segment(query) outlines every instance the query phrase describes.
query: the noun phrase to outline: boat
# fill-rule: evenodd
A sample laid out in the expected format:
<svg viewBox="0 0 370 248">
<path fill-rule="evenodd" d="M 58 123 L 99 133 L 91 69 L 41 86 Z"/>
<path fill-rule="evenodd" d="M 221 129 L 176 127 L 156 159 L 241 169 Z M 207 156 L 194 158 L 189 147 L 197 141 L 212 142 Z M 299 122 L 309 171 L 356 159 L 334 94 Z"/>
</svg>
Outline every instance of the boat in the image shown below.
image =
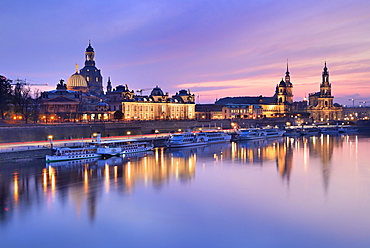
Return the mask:
<svg viewBox="0 0 370 248">
<path fill-rule="evenodd" d="M 196 133 L 194 134 L 198 137 L 204 137 L 204 140 L 207 140 L 208 145 L 209 144 L 216 143 L 229 142 L 231 139 L 231 135 L 228 134 L 222 131 L 207 131 L 203 132 Z"/>
<path fill-rule="evenodd" d="M 97 149 L 97 154 L 101 155 L 102 156 L 118 156 L 123 154 L 124 155 L 134 153 L 139 153 L 149 151 L 153 149 L 155 145 L 151 142 L 139 141 L 135 139 L 125 139 L 123 140 L 97 141 L 90 144 L 93 144 Z"/>
<path fill-rule="evenodd" d="M 266 133 L 261 131 L 261 129 L 253 128 L 249 128 L 245 129 L 240 129 L 236 130 L 236 134 L 235 139 L 238 140 L 246 140 L 259 139 L 263 139 L 266 137 Z"/>
<path fill-rule="evenodd" d="M 262 130 L 266 132 L 266 138 L 274 138 L 283 136 L 285 132 L 284 130 L 281 130 L 277 128 L 263 128 Z"/>
<path fill-rule="evenodd" d="M 241 129 L 237 130 L 236 140 L 250 140 L 257 139 L 274 138 L 283 136 L 285 132 L 284 130 L 281 130 L 277 128 L 266 128 L 262 129 L 256 128 L 249 128 L 247 129 Z"/>
<path fill-rule="evenodd" d="M 52 162 L 64 161 L 73 160 L 79 160 L 84 159 L 97 158 L 101 156 L 97 152 L 97 148 L 93 146 L 88 146 L 90 147 L 85 147 L 71 148 L 65 147 L 61 148 L 57 147 L 58 148 L 53 149 L 53 154 L 51 155 L 46 155 L 46 161 L 47 163 Z"/>
<path fill-rule="evenodd" d="M 358 128 L 350 126 L 342 126 L 338 128 L 339 133 L 353 133 L 358 132 Z"/>
<path fill-rule="evenodd" d="M 297 137 L 302 135 L 301 131 L 303 130 L 297 129 L 287 129 L 285 130 L 286 132 L 285 131 L 284 136 L 293 137 Z"/>
<path fill-rule="evenodd" d="M 338 127 L 327 127 L 325 128 L 321 128 L 321 130 L 320 130 L 322 134 L 338 134 L 339 132 L 339 131 Z"/>
<path fill-rule="evenodd" d="M 321 131 L 320 130 L 319 128 L 305 128 L 301 130 L 301 134 L 303 135 L 310 136 L 319 135 Z"/>
<path fill-rule="evenodd" d="M 206 145 L 208 144 L 208 140 L 209 138 L 205 135 L 200 135 L 200 136 L 195 133 L 188 131 L 187 132 L 170 134 L 168 138 L 165 142 L 166 147 L 171 148 L 185 147 L 194 146 Z"/>
</svg>

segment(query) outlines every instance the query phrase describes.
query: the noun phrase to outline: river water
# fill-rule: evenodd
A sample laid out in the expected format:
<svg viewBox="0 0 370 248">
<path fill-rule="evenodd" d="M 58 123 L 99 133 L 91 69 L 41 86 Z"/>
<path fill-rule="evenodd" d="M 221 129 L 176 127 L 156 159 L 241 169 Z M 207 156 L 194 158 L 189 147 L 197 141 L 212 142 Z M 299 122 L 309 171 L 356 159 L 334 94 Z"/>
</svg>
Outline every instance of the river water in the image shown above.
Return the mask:
<svg viewBox="0 0 370 248">
<path fill-rule="evenodd" d="M 9 162 L 0 164 L 0 247 L 370 247 L 370 138 L 353 135 L 335 136 L 323 135 L 318 137 L 289 138 L 210 145 L 205 147 L 176 149 L 157 149 L 152 152 L 121 158 L 116 157 L 106 160 L 84 161 L 52 164 L 47 166 L 42 159 Z"/>
</svg>

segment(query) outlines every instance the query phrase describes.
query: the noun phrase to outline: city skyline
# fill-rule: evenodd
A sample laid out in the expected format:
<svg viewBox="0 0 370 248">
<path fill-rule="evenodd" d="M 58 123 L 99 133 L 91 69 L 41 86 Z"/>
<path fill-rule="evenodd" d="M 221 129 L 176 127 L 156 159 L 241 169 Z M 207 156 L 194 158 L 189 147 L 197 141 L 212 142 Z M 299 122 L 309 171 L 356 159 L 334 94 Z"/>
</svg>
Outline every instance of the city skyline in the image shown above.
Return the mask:
<svg viewBox="0 0 370 248">
<path fill-rule="evenodd" d="M 35 2 L 6 0 L 3 5 L 0 26 L 4 37 L 0 51 L 2 58 L 0 74 L 12 79 L 19 78 L 38 83 L 48 83 L 48 87 L 38 87 L 42 90 L 54 89 L 60 78 L 66 80 L 74 73 L 75 64 L 83 65 L 85 50 L 90 39 L 95 51 L 96 66 L 102 71 L 104 88 L 109 76 L 113 86 L 128 84 L 131 89 L 153 88 L 157 85 L 172 95 L 180 89 L 189 89 L 199 97 L 201 103 L 212 103 L 218 98 L 230 96 L 272 96 L 276 85 L 285 74 L 287 58 L 293 86 L 294 101 L 299 101 L 310 93 L 318 91 L 324 62 L 327 61 L 335 102 L 352 106 L 352 98 L 357 99 L 356 104 L 370 99 L 370 87 L 367 83 L 370 77 L 368 68 L 370 35 L 368 31 L 370 20 L 370 3 L 366 1 L 288 1 L 237 1 L 139 1 L 116 1 L 106 4 L 96 1 Z"/>
</svg>

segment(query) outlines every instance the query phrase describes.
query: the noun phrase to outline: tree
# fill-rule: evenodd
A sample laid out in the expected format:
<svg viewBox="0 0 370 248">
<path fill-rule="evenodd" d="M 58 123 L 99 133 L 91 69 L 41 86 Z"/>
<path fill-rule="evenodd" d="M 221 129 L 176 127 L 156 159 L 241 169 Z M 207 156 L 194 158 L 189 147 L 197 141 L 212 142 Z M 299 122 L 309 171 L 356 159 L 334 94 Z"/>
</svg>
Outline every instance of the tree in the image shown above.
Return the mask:
<svg viewBox="0 0 370 248">
<path fill-rule="evenodd" d="M 114 119 L 122 119 L 123 117 L 123 113 L 119 110 L 118 110 L 114 112 Z"/>
<path fill-rule="evenodd" d="M 4 119 L 5 115 L 5 112 L 9 110 L 12 97 L 11 93 L 12 93 L 11 83 L 12 81 L 1 75 L 0 76 L 0 114 L 2 119 Z"/>
<path fill-rule="evenodd" d="M 31 120 L 35 123 L 38 121 L 40 113 L 40 103 L 41 92 L 39 89 L 35 89 L 33 92 L 33 98 L 31 99 L 30 110 L 30 116 Z"/>
<path fill-rule="evenodd" d="M 28 122 L 28 120 L 32 111 L 31 110 L 32 100 L 33 100 L 31 96 L 31 90 L 29 86 L 27 87 L 23 85 L 17 85 L 15 88 L 13 95 L 13 103 L 14 111 L 16 114 L 20 114 L 25 121 L 26 125 Z"/>
</svg>

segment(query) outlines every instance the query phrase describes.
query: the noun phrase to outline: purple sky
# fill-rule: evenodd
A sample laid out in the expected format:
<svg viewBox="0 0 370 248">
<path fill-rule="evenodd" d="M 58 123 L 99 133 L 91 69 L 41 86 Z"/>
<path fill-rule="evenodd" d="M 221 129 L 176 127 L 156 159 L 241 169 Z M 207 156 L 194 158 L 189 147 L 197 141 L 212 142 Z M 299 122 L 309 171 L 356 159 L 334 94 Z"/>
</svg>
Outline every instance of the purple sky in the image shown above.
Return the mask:
<svg viewBox="0 0 370 248">
<path fill-rule="evenodd" d="M 114 86 L 127 83 L 131 89 L 151 88 L 157 85 L 172 95 L 180 89 L 189 89 L 199 97 L 200 103 L 211 103 L 217 98 L 229 96 L 262 95 L 271 96 L 286 70 L 286 60 L 289 59 L 289 67 L 294 88 L 295 101 L 301 100 L 306 94 L 318 91 L 323 65 L 327 60 L 335 101 L 344 104 L 352 104 L 348 99 L 354 97 L 358 100 L 354 103 L 370 100 L 370 0 L 309 0 L 305 1 L 291 0 L 181 0 L 121 0 L 99 1 L 95 0 L 33 1 L 2 0 L 0 20 L 1 39 L 0 54 L 0 74 L 12 79 L 19 77 L 30 82 L 48 83 L 49 87 L 38 87 L 42 90 L 54 89 L 59 79 L 68 79 L 75 71 L 75 62 L 82 67 L 84 62 L 84 52 L 90 39 L 95 51 L 96 65 L 102 72 L 105 87 L 109 75 Z"/>
</svg>

